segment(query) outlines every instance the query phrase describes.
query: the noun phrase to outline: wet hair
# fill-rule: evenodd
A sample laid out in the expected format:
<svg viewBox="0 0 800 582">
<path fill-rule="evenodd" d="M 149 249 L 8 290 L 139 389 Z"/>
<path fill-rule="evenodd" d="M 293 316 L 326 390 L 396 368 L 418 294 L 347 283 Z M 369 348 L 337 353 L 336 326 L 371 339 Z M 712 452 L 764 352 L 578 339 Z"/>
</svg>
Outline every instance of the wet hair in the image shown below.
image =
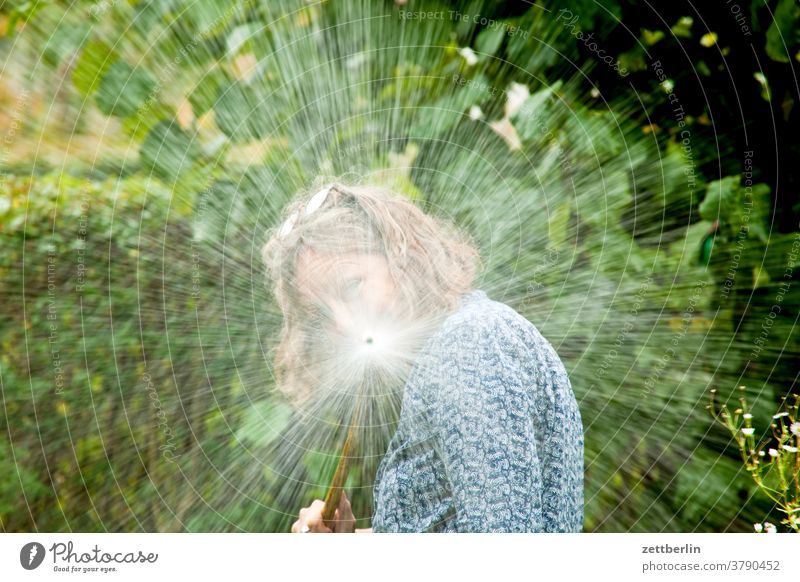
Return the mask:
<svg viewBox="0 0 800 582">
<path fill-rule="evenodd" d="M 354 253 L 379 254 L 385 257 L 400 300 L 409 318 L 437 318 L 459 307 L 461 296 L 472 288 L 479 264 L 479 255 L 467 236 L 451 224 L 427 214 L 408 198 L 382 186 L 334 184 L 328 192 L 302 196 L 287 207 L 283 221 L 270 232 L 268 241 L 261 251 L 277 303 L 283 314 L 281 334 L 275 357 L 275 371 L 278 387 L 291 398 L 304 398 L 317 381 L 312 373 L 315 358 L 323 358 L 316 346 L 320 334 L 302 300 L 296 274 L 298 259 L 304 250 L 311 250 L 322 255 Z"/>
</svg>

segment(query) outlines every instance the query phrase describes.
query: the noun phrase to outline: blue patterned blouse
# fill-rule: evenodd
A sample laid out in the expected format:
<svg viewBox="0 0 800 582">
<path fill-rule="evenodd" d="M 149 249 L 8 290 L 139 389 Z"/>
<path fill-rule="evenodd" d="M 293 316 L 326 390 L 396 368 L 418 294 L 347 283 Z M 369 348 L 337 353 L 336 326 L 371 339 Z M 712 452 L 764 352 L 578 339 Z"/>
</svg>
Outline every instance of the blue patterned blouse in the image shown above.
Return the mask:
<svg viewBox="0 0 800 582">
<path fill-rule="evenodd" d="M 460 308 L 447 318 L 423 349 L 406 383 L 398 427 L 378 468 L 374 489 L 374 513 L 371 524 L 374 532 L 581 532 L 583 524 L 583 432 L 581 416 L 565 368 L 551 345 L 531 323 L 506 304 L 490 300 L 482 290 L 465 294 Z"/>
</svg>

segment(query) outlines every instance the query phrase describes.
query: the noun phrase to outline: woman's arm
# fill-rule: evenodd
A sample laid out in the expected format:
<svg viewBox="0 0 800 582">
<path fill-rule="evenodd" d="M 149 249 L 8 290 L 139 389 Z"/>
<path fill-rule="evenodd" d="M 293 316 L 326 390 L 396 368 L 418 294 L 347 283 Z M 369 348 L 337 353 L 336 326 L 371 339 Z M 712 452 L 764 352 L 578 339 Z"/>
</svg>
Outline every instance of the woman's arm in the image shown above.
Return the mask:
<svg viewBox="0 0 800 582">
<path fill-rule="evenodd" d="M 442 346 L 444 356 L 440 362 L 440 372 L 432 384 L 430 419 L 437 447 L 450 482 L 456 512 L 455 523 L 457 531 L 532 532 L 543 530 L 542 474 L 530 407 L 529 386 L 524 385 L 518 361 L 512 346 L 513 330 L 501 320 L 490 318 L 482 321 L 464 321 L 453 335 L 453 345 Z"/>
</svg>

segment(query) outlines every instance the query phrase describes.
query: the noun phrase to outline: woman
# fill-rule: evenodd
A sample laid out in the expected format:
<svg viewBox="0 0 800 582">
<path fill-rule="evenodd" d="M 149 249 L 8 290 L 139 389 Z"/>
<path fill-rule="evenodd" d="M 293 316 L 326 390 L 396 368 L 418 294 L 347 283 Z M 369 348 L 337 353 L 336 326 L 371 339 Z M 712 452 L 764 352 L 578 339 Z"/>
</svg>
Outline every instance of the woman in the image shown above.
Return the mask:
<svg viewBox="0 0 800 582">
<path fill-rule="evenodd" d="M 396 431 L 378 468 L 374 486 L 372 529 L 357 530 L 349 502 L 344 494 L 331 523 L 321 519 L 325 503 L 319 499 L 301 510 L 292 532 L 579 532 L 583 521 L 583 432 L 580 413 L 565 368 L 551 345 L 532 324 L 507 305 L 492 300 L 482 291 L 472 289 L 478 262 L 477 252 L 457 230 L 426 214 L 408 200 L 380 187 L 332 185 L 295 204 L 262 251 L 285 319 L 276 361 L 279 385 L 300 402 L 312 400 L 326 370 L 339 369 L 358 377 L 365 369 L 352 365 L 324 366 L 353 351 L 336 350 L 349 341 L 366 346 L 388 344 L 385 354 L 401 354 L 382 377 L 402 378 L 402 404 Z"/>
</svg>

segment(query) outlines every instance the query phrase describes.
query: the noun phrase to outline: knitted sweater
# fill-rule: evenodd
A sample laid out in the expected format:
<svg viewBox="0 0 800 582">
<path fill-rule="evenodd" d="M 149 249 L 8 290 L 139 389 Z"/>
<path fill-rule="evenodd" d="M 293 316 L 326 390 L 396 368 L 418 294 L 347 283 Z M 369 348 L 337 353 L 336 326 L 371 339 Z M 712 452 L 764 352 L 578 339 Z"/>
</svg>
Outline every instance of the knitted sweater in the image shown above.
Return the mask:
<svg viewBox="0 0 800 582">
<path fill-rule="evenodd" d="M 407 380 L 397 429 L 380 464 L 374 484 L 373 532 L 581 532 L 583 523 L 583 432 L 581 416 L 565 368 L 550 343 L 540 333 L 535 326 L 507 305 L 489 299 L 482 290 L 465 294 L 461 305 L 428 340 Z"/>
</svg>

